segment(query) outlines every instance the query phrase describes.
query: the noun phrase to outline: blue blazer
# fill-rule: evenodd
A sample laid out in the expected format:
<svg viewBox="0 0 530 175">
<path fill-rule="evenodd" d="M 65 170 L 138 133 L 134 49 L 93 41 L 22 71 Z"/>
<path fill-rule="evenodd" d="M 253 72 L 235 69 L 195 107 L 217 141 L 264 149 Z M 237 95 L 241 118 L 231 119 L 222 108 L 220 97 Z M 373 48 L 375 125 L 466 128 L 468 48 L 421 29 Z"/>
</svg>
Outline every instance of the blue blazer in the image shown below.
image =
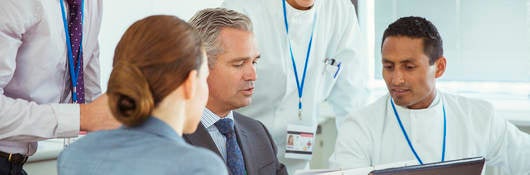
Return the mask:
<svg viewBox="0 0 530 175">
<path fill-rule="evenodd" d="M 164 122 L 154 117 L 150 117 L 144 123 L 136 127 L 122 127 L 116 130 L 102 131 L 91 133 L 75 142 L 66 148 L 60 155 L 58 159 L 58 173 L 61 175 L 99 175 L 103 174 L 122 175 L 144 175 L 151 174 L 155 175 L 170 174 L 194 174 L 201 175 L 222 174 L 227 175 L 227 170 L 222 159 L 210 151 L 189 145 L 168 125 Z"/>
<path fill-rule="evenodd" d="M 277 160 L 277 149 L 266 127 L 259 121 L 245 116 L 234 111 L 235 132 L 236 132 L 238 143 L 242 151 L 245 164 L 248 175 L 283 175 L 287 174 L 286 167 Z M 200 123 L 195 133 L 183 136 L 186 141 L 191 144 L 208 149 L 218 154 L 218 157 L 222 157 L 213 140 L 205 127 Z"/>
</svg>

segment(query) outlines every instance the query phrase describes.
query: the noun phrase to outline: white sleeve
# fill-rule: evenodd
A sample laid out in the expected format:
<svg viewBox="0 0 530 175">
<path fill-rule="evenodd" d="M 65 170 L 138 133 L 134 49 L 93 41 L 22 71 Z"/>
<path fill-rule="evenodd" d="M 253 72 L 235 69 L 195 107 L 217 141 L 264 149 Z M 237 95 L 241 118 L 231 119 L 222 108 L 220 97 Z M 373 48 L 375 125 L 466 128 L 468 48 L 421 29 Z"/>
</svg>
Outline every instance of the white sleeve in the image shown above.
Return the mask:
<svg viewBox="0 0 530 175">
<path fill-rule="evenodd" d="M 16 60 L 19 49 L 23 42 L 22 37 L 25 31 L 28 31 L 32 24 L 39 22 L 35 18 L 39 8 L 26 4 L 18 3 L 18 1 L 8 1 L 0 6 L 0 46 L 0 124 L 0 140 L 32 142 L 49 138 L 76 136 L 79 131 L 79 105 L 42 105 L 32 102 L 20 99 L 15 99 L 5 96 L 4 89 L 11 80 L 17 67 Z"/>
<path fill-rule="evenodd" d="M 339 129 L 334 151 L 329 160 L 330 168 L 340 168 L 344 169 L 353 168 L 369 167 L 371 165 L 370 150 L 374 147 L 371 145 L 373 141 L 370 136 L 370 132 L 364 126 L 369 126 L 364 124 L 357 118 L 363 118 L 359 116 L 348 116 L 345 120 L 343 125 Z"/>
<path fill-rule="evenodd" d="M 364 44 L 354 7 L 349 0 L 333 0 L 340 2 L 341 9 L 337 9 L 338 17 L 343 17 L 344 19 L 336 21 L 343 21 L 342 24 L 337 24 L 338 27 L 334 27 L 334 33 L 331 41 L 338 41 L 337 47 L 331 52 L 336 54 L 331 56 L 342 62 L 341 66 L 342 70 L 330 94 L 327 99 L 333 108 L 336 115 L 336 119 L 337 129 L 343 123 L 345 116 L 365 105 L 366 105 L 369 94 L 367 86 L 368 80 L 368 59 L 365 53 Z"/>
<path fill-rule="evenodd" d="M 525 175 L 530 174 L 530 135 L 527 134 L 521 131 L 512 124 L 500 117 L 493 115 L 490 119 L 490 132 L 491 130 L 488 146 L 488 151 L 486 156 L 487 162 L 490 165 L 502 167 L 505 173 L 517 175 Z"/>
</svg>

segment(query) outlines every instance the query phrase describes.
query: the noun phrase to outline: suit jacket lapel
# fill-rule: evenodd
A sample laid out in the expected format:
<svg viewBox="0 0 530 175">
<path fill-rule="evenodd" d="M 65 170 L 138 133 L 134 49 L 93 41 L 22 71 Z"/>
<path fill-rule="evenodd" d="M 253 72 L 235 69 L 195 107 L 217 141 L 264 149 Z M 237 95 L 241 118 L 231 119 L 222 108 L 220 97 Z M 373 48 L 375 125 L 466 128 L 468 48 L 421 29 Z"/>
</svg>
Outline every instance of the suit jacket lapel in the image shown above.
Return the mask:
<svg viewBox="0 0 530 175">
<path fill-rule="evenodd" d="M 222 156 L 218 149 L 207 130 L 200 122 L 197 128 L 196 132 L 192 134 L 185 134 L 184 137 L 186 141 L 193 145 L 201 147 L 206 148 L 214 152 L 221 157 L 223 157 Z"/>
<path fill-rule="evenodd" d="M 255 169 L 253 161 L 254 155 L 252 151 L 252 138 L 248 136 L 248 128 L 246 128 L 244 123 L 242 123 L 237 119 L 241 116 L 236 112 L 234 112 L 235 127 L 236 133 L 238 139 L 238 143 L 242 151 L 245 163 L 246 170 L 248 174 L 253 174 L 253 172 L 257 172 L 257 170 Z"/>
</svg>

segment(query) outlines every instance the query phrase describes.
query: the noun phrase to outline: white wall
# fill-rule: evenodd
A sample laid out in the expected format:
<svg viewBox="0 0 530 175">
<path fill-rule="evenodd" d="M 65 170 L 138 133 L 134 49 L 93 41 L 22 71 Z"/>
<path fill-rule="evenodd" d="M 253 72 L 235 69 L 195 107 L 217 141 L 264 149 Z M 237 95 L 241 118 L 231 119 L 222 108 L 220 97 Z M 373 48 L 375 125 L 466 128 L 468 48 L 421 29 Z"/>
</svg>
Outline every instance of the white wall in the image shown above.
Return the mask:
<svg viewBox="0 0 530 175">
<path fill-rule="evenodd" d="M 204 8 L 217 7 L 222 3 L 222 0 L 203 0 L 197 1 L 175 0 L 105 0 L 103 3 L 103 16 L 101 29 L 99 38 L 100 40 L 100 44 L 101 84 L 103 91 L 106 91 L 108 79 L 109 78 L 112 66 L 112 61 L 115 47 L 122 35 L 129 26 L 136 21 L 150 15 L 159 14 L 167 14 L 177 16 L 184 20 L 187 20 L 192 17 L 194 13 Z"/>
</svg>

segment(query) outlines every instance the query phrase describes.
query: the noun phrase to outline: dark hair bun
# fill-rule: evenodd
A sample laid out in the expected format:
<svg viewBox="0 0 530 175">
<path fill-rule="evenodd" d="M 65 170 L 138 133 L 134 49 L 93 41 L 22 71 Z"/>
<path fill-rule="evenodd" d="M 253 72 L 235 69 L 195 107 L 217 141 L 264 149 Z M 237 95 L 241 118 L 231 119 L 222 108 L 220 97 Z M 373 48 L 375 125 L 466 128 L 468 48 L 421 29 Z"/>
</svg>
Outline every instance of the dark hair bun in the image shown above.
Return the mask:
<svg viewBox="0 0 530 175">
<path fill-rule="evenodd" d="M 137 66 L 124 62 L 120 62 L 114 66 L 109 80 L 109 84 L 107 92 L 109 99 L 110 108 L 115 118 L 126 126 L 135 126 L 144 122 L 149 116 L 154 108 L 154 104 L 152 94 L 148 83 L 143 74 Z"/>
</svg>

